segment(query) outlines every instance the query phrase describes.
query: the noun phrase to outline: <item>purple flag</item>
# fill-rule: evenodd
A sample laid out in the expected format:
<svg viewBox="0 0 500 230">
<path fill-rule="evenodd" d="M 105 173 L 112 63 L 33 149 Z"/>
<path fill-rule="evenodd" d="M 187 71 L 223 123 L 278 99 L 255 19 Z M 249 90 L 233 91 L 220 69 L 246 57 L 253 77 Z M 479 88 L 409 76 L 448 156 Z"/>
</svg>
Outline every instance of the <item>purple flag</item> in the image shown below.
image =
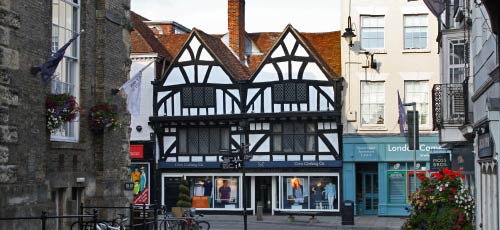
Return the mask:
<svg viewBox="0 0 500 230">
<path fill-rule="evenodd" d="M 72 37 L 69 41 L 58 50 L 50 57 L 47 60 L 47 61 L 40 66 L 40 69 L 43 81 L 46 82 L 50 80 L 54 74 L 59 63 L 62 59 L 66 50 L 72 42 L 76 40 L 80 33 L 78 33 Z"/>
<path fill-rule="evenodd" d="M 431 12 L 438 18 L 445 9 L 445 0 L 424 0 L 424 2 Z"/>
<path fill-rule="evenodd" d="M 404 125 L 406 122 L 406 114 L 404 106 L 400 97 L 399 90 L 397 91 L 398 95 L 398 103 L 399 115 L 399 119 L 400 135 L 404 135 Z"/>
</svg>

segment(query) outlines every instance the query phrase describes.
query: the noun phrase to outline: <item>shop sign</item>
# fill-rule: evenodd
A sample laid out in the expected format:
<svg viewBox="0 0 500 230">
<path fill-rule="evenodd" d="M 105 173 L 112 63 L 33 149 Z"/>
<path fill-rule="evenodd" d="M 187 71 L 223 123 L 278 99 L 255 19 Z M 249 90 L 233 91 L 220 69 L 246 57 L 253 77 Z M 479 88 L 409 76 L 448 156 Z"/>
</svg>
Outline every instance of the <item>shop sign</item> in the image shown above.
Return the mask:
<svg viewBox="0 0 500 230">
<path fill-rule="evenodd" d="M 133 159 L 143 159 L 144 157 L 144 146 L 142 145 L 130 145 L 130 151 L 129 149 L 130 154 L 130 158 Z"/>
<path fill-rule="evenodd" d="M 440 153 L 436 154 L 430 154 L 430 170 L 433 171 L 439 171 L 445 168 L 451 169 L 450 168 L 451 164 L 450 161 L 450 157 L 449 153 Z"/>
<path fill-rule="evenodd" d="M 197 208 L 209 208 L 209 201 L 208 196 L 193 196 L 192 199 L 192 207 Z"/>
<path fill-rule="evenodd" d="M 149 204 L 149 198 L 150 194 L 149 189 L 149 163 L 132 163 L 130 166 L 130 182 L 134 184 L 132 188 L 134 197 L 134 204 Z"/>
<path fill-rule="evenodd" d="M 356 159 L 361 160 L 378 160 L 378 150 L 377 145 L 356 145 L 355 147 Z"/>
<path fill-rule="evenodd" d="M 412 151 L 408 145 L 409 144 L 400 145 L 388 144 L 387 147 L 387 151 L 390 152 L 399 152 Z M 420 144 L 418 149 L 416 150 L 423 151 L 427 151 L 425 152 L 440 150 L 447 150 L 442 148 L 438 145 L 432 145 Z"/>
<path fill-rule="evenodd" d="M 251 161 L 245 163 L 245 167 L 250 168 L 313 168 L 334 167 L 341 167 L 342 165 L 341 161 Z"/>
<path fill-rule="evenodd" d="M 485 133 L 481 135 L 479 135 L 478 140 L 478 146 L 479 152 L 478 150 L 478 155 L 480 158 L 491 157 L 493 156 L 492 141 L 491 136 L 490 138 L 490 133 Z"/>
<path fill-rule="evenodd" d="M 159 162 L 159 167 L 162 168 L 219 168 L 221 167 L 221 163 L 219 162 Z"/>
</svg>

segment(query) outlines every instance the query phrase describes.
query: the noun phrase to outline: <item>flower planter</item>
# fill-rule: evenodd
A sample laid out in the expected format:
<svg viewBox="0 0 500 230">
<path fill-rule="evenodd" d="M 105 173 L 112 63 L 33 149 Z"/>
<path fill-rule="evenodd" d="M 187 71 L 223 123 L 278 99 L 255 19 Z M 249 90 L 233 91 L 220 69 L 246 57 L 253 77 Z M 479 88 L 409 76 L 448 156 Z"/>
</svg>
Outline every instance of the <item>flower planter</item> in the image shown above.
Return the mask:
<svg viewBox="0 0 500 230">
<path fill-rule="evenodd" d="M 61 127 L 64 122 L 69 122 L 74 120 L 77 116 L 79 111 L 79 107 L 75 97 L 71 95 L 67 94 L 48 94 L 46 100 L 46 107 L 47 129 L 49 132 L 53 132 Z"/>
<path fill-rule="evenodd" d="M 99 103 L 91 107 L 89 111 L 88 120 L 89 128 L 93 133 L 98 135 L 103 134 L 106 129 L 111 130 L 116 126 L 117 122 L 117 114 L 112 106 L 107 103 L 103 102 L 104 103 Z"/>
</svg>

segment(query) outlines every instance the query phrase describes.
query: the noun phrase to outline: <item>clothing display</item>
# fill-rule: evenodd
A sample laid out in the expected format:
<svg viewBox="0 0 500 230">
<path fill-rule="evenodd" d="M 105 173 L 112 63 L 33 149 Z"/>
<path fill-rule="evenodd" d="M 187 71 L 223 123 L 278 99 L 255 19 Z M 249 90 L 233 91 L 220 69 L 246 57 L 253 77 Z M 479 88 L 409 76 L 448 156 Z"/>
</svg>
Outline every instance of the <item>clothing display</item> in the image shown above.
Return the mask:
<svg viewBox="0 0 500 230">
<path fill-rule="evenodd" d="M 327 197 L 328 201 L 329 209 L 333 209 L 333 203 L 336 198 L 337 194 L 336 187 L 336 185 L 330 182 L 330 183 L 325 186 L 325 196 Z"/>
<path fill-rule="evenodd" d="M 203 184 L 199 183 L 197 184 L 195 184 L 194 189 L 194 196 L 203 196 L 204 194 L 204 188 Z"/>
<path fill-rule="evenodd" d="M 225 185 L 219 188 L 219 196 L 221 203 L 229 203 L 230 198 L 231 188 L 229 186 Z"/>
<path fill-rule="evenodd" d="M 203 183 L 204 191 L 204 195 L 207 196 L 211 196 L 212 194 L 212 188 L 213 186 L 211 181 L 210 180 L 206 180 L 204 184 Z"/>
<path fill-rule="evenodd" d="M 293 193 L 295 200 L 296 203 L 300 204 L 304 203 L 303 192 L 303 187 L 301 186 L 297 188 L 295 188 L 293 189 Z"/>
</svg>

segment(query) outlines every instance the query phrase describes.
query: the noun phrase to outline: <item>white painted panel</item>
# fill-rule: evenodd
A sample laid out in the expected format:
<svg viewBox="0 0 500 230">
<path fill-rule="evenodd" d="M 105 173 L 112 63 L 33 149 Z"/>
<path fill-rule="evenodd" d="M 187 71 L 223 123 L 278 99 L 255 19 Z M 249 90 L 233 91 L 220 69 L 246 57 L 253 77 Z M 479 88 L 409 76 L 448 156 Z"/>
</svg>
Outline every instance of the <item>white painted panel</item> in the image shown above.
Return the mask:
<svg viewBox="0 0 500 230">
<path fill-rule="evenodd" d="M 172 154 L 176 154 L 177 152 L 176 151 L 176 147 L 174 147 L 171 152 Z"/>
<path fill-rule="evenodd" d="M 234 111 L 235 114 L 240 114 L 241 113 L 240 109 L 236 103 Z"/>
<path fill-rule="evenodd" d="M 306 50 L 305 50 L 301 44 L 300 43 L 295 53 L 295 56 L 308 57 L 309 55 Z"/>
<path fill-rule="evenodd" d="M 233 113 L 232 107 L 233 101 L 231 97 L 227 95 L 225 95 L 226 113 L 229 114 Z"/>
<path fill-rule="evenodd" d="M 224 84 L 232 84 L 231 78 L 226 74 L 220 66 L 214 66 L 211 70 L 209 78 L 207 82 L 209 83 Z"/>
<path fill-rule="evenodd" d="M 240 143 L 240 135 L 231 135 L 232 141 L 233 139 L 236 143 Z"/>
<path fill-rule="evenodd" d="M 173 115 L 173 111 L 172 102 L 173 98 L 169 98 L 164 105 L 163 103 L 162 106 L 160 108 L 159 114 L 160 112 L 164 114 L 165 114 L 163 110 L 165 106 L 166 103 L 166 106 L 166 115 L 171 116 Z"/>
<path fill-rule="evenodd" d="M 184 115 L 187 116 L 189 112 L 189 109 L 185 108 L 182 109 Z"/>
<path fill-rule="evenodd" d="M 262 113 L 261 108 L 261 98 L 262 94 L 260 94 L 254 102 L 253 105 L 253 107 L 250 107 L 250 112 L 253 113 Z"/>
<path fill-rule="evenodd" d="M 255 146 L 255 144 L 265 135 L 263 134 L 249 134 L 249 142 L 251 146 Z"/>
<path fill-rule="evenodd" d="M 273 161 L 285 161 L 285 156 L 283 155 L 273 155 Z"/>
<path fill-rule="evenodd" d="M 271 88 L 269 87 L 265 89 L 264 94 L 264 112 L 267 113 L 271 113 L 272 111 Z"/>
<path fill-rule="evenodd" d="M 283 62 L 278 62 L 277 65 L 278 65 L 280 70 L 281 70 L 282 74 L 284 80 L 289 80 L 290 78 L 289 79 L 288 63 L 287 61 Z"/>
<path fill-rule="evenodd" d="M 290 53 L 292 49 L 295 44 L 296 40 L 294 36 L 290 33 L 287 33 L 286 37 L 284 39 L 284 43 L 287 48 L 287 49 Z"/>
<path fill-rule="evenodd" d="M 247 101 L 249 101 L 256 95 L 259 90 L 260 89 L 254 88 L 249 88 L 247 91 Z"/>
<path fill-rule="evenodd" d="M 166 152 L 168 148 L 170 148 L 173 143 L 175 142 L 176 138 L 175 136 L 167 136 L 163 137 L 163 145 L 164 147 L 163 152 Z"/>
<path fill-rule="evenodd" d="M 281 105 L 279 104 L 274 104 L 274 112 L 281 112 Z"/>
<path fill-rule="evenodd" d="M 191 161 L 194 162 L 202 162 L 203 161 L 203 157 L 201 156 L 192 156 Z"/>
<path fill-rule="evenodd" d="M 318 160 L 322 161 L 337 160 L 332 156 L 334 155 L 318 155 Z"/>
<path fill-rule="evenodd" d="M 314 87 L 310 86 L 309 87 L 309 99 L 310 111 L 317 111 L 317 91 Z"/>
<path fill-rule="evenodd" d="M 300 155 L 288 155 L 288 161 L 300 161 Z"/>
<path fill-rule="evenodd" d="M 303 161 L 314 161 L 316 160 L 315 155 L 303 155 Z"/>
<path fill-rule="evenodd" d="M 207 115 L 206 112 L 206 108 L 201 108 L 200 111 L 199 115 L 201 116 L 206 115 Z"/>
<path fill-rule="evenodd" d="M 330 122 L 330 125 L 331 129 L 337 129 L 337 124 L 334 122 Z"/>
<path fill-rule="evenodd" d="M 319 130 L 323 130 L 324 128 L 324 122 L 318 122 L 318 128 Z"/>
<path fill-rule="evenodd" d="M 160 106 L 158 112 L 158 116 L 161 116 L 168 115 L 164 113 L 164 104 L 160 104 L 162 105 Z M 167 113 L 169 111 L 168 107 L 167 109 Z"/>
<path fill-rule="evenodd" d="M 176 157 L 167 157 L 166 162 L 176 162 L 177 161 Z"/>
<path fill-rule="evenodd" d="M 216 162 L 217 160 L 217 156 L 206 156 L 205 159 L 205 161 L 210 162 Z"/>
<path fill-rule="evenodd" d="M 240 100 L 240 93 L 238 89 L 228 89 L 228 92 L 234 96 L 239 100 Z"/>
<path fill-rule="evenodd" d="M 292 111 L 298 111 L 298 109 L 297 104 L 292 104 Z"/>
<path fill-rule="evenodd" d="M 179 156 L 178 159 L 179 162 L 189 162 L 189 157 L 187 156 Z"/>
<path fill-rule="evenodd" d="M 279 79 L 278 75 L 276 71 L 276 70 L 272 64 L 266 64 L 261 70 L 258 74 L 254 80 L 254 82 L 265 82 L 278 81 Z"/>
<path fill-rule="evenodd" d="M 176 93 L 174 96 L 174 104 L 175 108 L 172 109 L 175 116 L 180 116 L 181 109 L 180 105 L 181 107 L 180 98 L 180 93 Z"/>
<path fill-rule="evenodd" d="M 331 86 L 320 86 L 320 89 L 327 94 L 329 98 L 333 101 L 335 101 L 334 92 L 333 87 Z"/>
<path fill-rule="evenodd" d="M 175 133 L 176 132 L 176 128 L 170 128 L 170 132 Z"/>
<path fill-rule="evenodd" d="M 328 110 L 328 103 L 326 99 L 323 95 L 320 95 L 320 106 L 319 110 L 321 111 L 325 111 Z"/>
<path fill-rule="evenodd" d="M 208 115 L 214 115 L 215 113 L 215 109 L 213 108 L 209 108 L 208 111 Z"/>
<path fill-rule="evenodd" d="M 300 69 L 300 67 L 302 64 L 302 62 L 294 61 L 291 62 L 292 67 L 292 71 L 291 75 L 292 79 L 298 79 L 298 73 Z"/>
<path fill-rule="evenodd" d="M 282 111 L 289 112 L 290 111 L 290 107 L 289 104 L 285 104 L 284 106 L 284 110 Z"/>
<path fill-rule="evenodd" d="M 195 81 L 195 66 L 193 65 L 189 65 L 191 66 L 184 66 L 184 69 L 188 77 L 188 79 L 190 83 L 194 83 Z"/>
<path fill-rule="evenodd" d="M 274 58 L 286 56 L 285 55 L 284 51 L 281 45 L 279 46 L 278 46 L 272 54 L 271 57 Z"/>
<path fill-rule="evenodd" d="M 174 67 L 170 73 L 169 73 L 165 82 L 163 85 L 164 86 L 168 86 L 175 85 L 184 84 L 186 83 L 183 77 L 181 72 L 178 67 Z"/>
<path fill-rule="evenodd" d="M 323 141 L 323 140 L 318 137 L 317 139 L 318 141 L 318 152 L 329 152 L 329 149 L 328 148 Z"/>
<path fill-rule="evenodd" d="M 172 91 L 160 91 L 162 92 L 158 92 L 157 95 L 157 102 L 158 102 L 162 99 L 169 93 Z"/>
<path fill-rule="evenodd" d="M 188 51 L 186 50 L 184 50 L 181 56 L 178 60 L 180 62 L 191 61 L 191 57 Z"/>
<path fill-rule="evenodd" d="M 195 108 L 190 108 L 190 114 L 191 116 L 195 116 L 198 115 L 197 109 Z"/>
<path fill-rule="evenodd" d="M 266 137 L 265 141 L 262 143 L 256 151 L 257 152 L 270 152 L 270 138 L 268 137 Z"/>
<path fill-rule="evenodd" d="M 307 104 L 305 103 L 301 103 L 300 106 L 300 110 L 303 111 L 307 111 Z"/>
<path fill-rule="evenodd" d="M 207 70 L 208 70 L 208 66 L 204 65 L 199 65 L 198 68 L 198 79 L 199 83 L 200 83 L 204 82 Z"/>
<path fill-rule="evenodd" d="M 270 161 L 270 155 L 253 155 L 253 159 L 252 157 L 251 161 Z"/>
<path fill-rule="evenodd" d="M 325 133 L 324 135 L 332 145 L 337 152 L 339 152 L 339 147 L 338 134 L 336 133 Z"/>
<path fill-rule="evenodd" d="M 303 74 L 303 79 L 306 80 L 313 80 L 324 81 L 328 81 L 327 77 L 325 76 L 316 63 L 313 63 L 309 62 L 306 67 Z"/>
<path fill-rule="evenodd" d="M 222 90 L 218 89 L 216 91 L 216 98 L 217 114 L 222 114 L 224 113 L 223 108 L 223 96 L 224 94 Z"/>
<path fill-rule="evenodd" d="M 270 128 L 270 124 L 268 123 L 263 123 L 262 125 L 262 129 L 265 130 L 269 130 Z"/>
<path fill-rule="evenodd" d="M 195 55 L 198 49 L 201 44 L 197 37 L 193 37 L 193 38 L 190 43 L 189 45 L 191 48 L 194 54 L 195 52 Z"/>
<path fill-rule="evenodd" d="M 209 61 L 213 61 L 214 60 L 213 58 L 208 52 L 205 48 L 203 48 L 201 53 L 200 56 L 199 60 Z"/>
</svg>

